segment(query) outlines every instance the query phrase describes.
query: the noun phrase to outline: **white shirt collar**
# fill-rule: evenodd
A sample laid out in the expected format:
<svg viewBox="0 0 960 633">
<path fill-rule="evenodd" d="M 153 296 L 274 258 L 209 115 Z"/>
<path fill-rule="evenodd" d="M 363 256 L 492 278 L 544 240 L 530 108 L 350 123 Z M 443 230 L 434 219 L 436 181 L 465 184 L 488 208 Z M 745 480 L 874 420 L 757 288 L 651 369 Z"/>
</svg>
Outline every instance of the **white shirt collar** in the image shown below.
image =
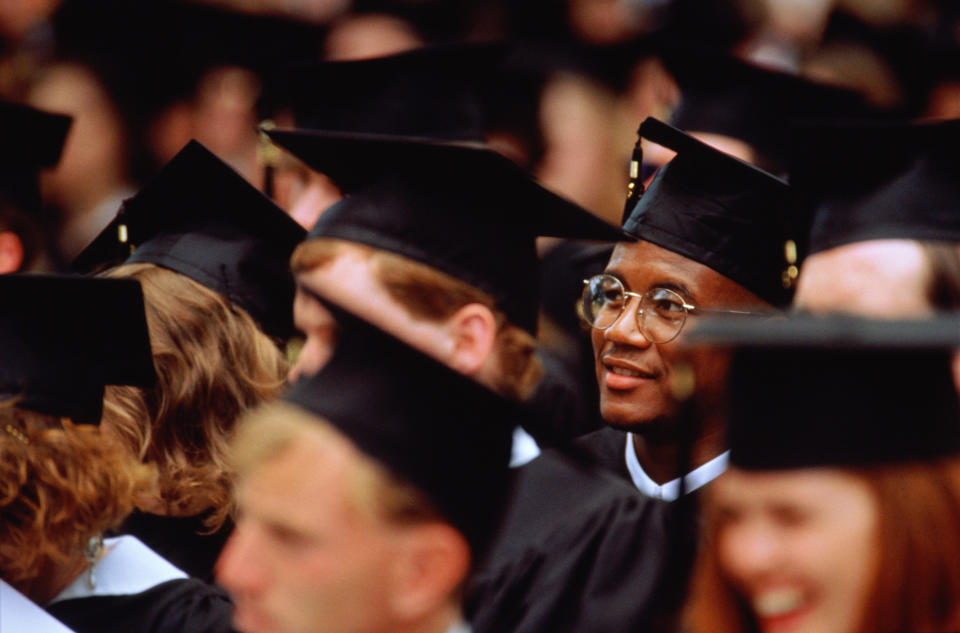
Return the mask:
<svg viewBox="0 0 960 633">
<path fill-rule="evenodd" d="M 520 426 L 514 428 L 511 456 L 509 467 L 515 468 L 524 465 L 538 456 L 541 451 L 535 439 Z"/>
<path fill-rule="evenodd" d="M 94 587 L 90 586 L 86 570 L 52 600 L 50 604 L 64 600 L 97 596 L 124 595 L 137 594 L 169 580 L 189 578 L 185 573 L 163 558 L 133 536 L 126 535 L 104 540 L 105 555 L 93 565 Z"/>
<path fill-rule="evenodd" d="M 0 580 L 0 631 L 40 633 L 73 633 L 71 629 L 65 626 L 4 581 Z"/>
<path fill-rule="evenodd" d="M 635 452 L 633 434 L 629 432 L 626 435 L 626 447 L 625 452 L 626 464 L 632 480 L 636 487 L 645 494 L 651 497 L 668 501 L 674 501 L 679 497 L 680 485 L 680 477 L 660 485 L 649 477 L 640 464 Z M 724 472 L 727 468 L 729 457 L 729 450 L 700 466 L 684 476 L 684 481 L 686 492 L 691 492 L 710 482 Z"/>
</svg>

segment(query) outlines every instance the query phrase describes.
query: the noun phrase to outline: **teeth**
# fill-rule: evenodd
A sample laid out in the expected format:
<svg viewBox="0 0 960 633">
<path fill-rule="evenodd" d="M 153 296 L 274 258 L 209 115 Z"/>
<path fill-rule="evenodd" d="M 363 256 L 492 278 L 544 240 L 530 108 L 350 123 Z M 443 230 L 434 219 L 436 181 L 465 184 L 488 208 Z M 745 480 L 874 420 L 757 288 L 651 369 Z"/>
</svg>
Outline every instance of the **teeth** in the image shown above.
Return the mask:
<svg viewBox="0 0 960 633">
<path fill-rule="evenodd" d="M 756 596 L 753 602 L 754 610 L 758 615 L 767 617 L 780 615 L 794 610 L 800 606 L 803 601 L 803 595 L 800 589 L 779 589 L 765 592 Z"/>
<path fill-rule="evenodd" d="M 640 372 L 625 368 L 619 367 L 612 367 L 611 370 L 613 374 L 625 376 L 640 377 L 643 375 Z"/>
</svg>

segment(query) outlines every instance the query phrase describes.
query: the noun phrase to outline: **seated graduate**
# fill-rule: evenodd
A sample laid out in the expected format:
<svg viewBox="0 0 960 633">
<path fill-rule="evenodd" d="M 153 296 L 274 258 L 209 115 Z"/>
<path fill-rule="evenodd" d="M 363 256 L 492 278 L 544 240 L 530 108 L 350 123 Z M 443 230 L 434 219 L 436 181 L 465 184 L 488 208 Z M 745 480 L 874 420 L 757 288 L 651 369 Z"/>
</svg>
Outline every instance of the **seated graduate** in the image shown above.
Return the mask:
<svg viewBox="0 0 960 633">
<path fill-rule="evenodd" d="M 135 512 L 119 531 L 135 535 L 193 576 L 211 580 L 213 564 L 231 528 L 231 474 L 225 456 L 227 438 L 240 414 L 275 395 L 284 382 L 288 364 L 282 346 L 293 330 L 289 307 L 293 299 L 293 282 L 286 260 L 305 233 L 296 223 L 232 169 L 194 140 L 182 149 L 137 195 L 125 202 L 117 217 L 76 260 L 75 267 L 86 270 L 121 258 L 122 264 L 103 273 L 111 277 L 137 279 L 143 286 L 153 353 L 159 379 L 152 387 L 110 387 L 105 396 L 104 430 L 120 438 L 135 456 L 158 469 L 159 479 L 154 494 L 141 499 Z"/>
<path fill-rule="evenodd" d="M 330 305 L 338 324 L 338 344 L 331 358 L 317 374 L 299 379 L 281 400 L 254 411 L 241 422 L 231 448 L 238 474 L 239 519 L 217 566 L 217 580 L 230 591 L 236 603 L 235 626 L 242 631 L 289 633 L 448 633 L 468 631 L 461 618 L 460 601 L 466 574 L 487 548 L 495 531 L 508 490 L 511 438 L 518 406 L 352 315 Z"/>
<path fill-rule="evenodd" d="M 805 142 L 798 145 L 796 181 L 817 203 L 811 229 L 809 254 L 804 263 L 794 303 L 797 308 L 813 312 L 846 312 L 886 318 L 921 316 L 939 310 L 960 310 L 960 188 L 955 177 L 956 143 L 960 136 L 960 120 L 914 123 L 826 123 L 797 130 Z M 876 152 L 875 139 L 882 138 L 888 151 Z"/>
<path fill-rule="evenodd" d="M 41 221 L 41 201 L 39 173 L 42 169 L 52 167 L 58 162 L 72 121 L 71 117 L 42 111 L 20 104 L 0 100 L 0 131 L 6 150 L 0 160 L 0 274 L 21 271 L 48 271 L 56 268 L 49 241 L 57 229 Z"/>
<path fill-rule="evenodd" d="M 697 340 L 736 344 L 730 375 L 730 469 L 706 491 L 704 539 L 687 614 L 688 631 L 717 633 L 739 631 L 844 633 L 890 631 L 955 632 L 960 626 L 960 405 L 949 372 L 950 349 L 960 344 L 960 320 L 955 317 L 906 322 L 809 317 L 759 324 L 705 324 Z"/>
<path fill-rule="evenodd" d="M 213 586 L 194 580 L 131 536 L 103 540 L 103 533 L 119 524 L 133 508 L 138 496 L 149 492 L 155 478 L 153 469 L 140 463 L 118 441 L 99 427 L 105 385 L 128 384 L 146 388 L 155 380 L 141 290 L 135 281 L 13 274 L 0 276 L 0 292 L 6 307 L 0 313 L 0 394 L 0 564 L 4 580 L 78 633 L 131 632 L 228 631 L 232 607 L 227 596 Z"/>
</svg>

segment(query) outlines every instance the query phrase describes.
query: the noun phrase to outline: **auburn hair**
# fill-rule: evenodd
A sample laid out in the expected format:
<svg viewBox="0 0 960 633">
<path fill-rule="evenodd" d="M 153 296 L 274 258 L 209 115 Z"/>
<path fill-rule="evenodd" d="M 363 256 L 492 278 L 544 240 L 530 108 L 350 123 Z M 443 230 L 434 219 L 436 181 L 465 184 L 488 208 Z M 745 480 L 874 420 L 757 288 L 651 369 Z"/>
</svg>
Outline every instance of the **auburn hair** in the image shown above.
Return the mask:
<svg viewBox="0 0 960 633">
<path fill-rule="evenodd" d="M 119 524 L 133 510 L 136 496 L 146 491 L 153 483 L 153 469 L 139 463 L 120 443 L 104 434 L 95 426 L 73 424 L 70 420 L 20 409 L 10 401 L 0 404 L 0 576 L 14 586 L 26 590 L 25 586 L 55 565 L 69 562 L 81 555 L 90 539 Z"/>
<path fill-rule="evenodd" d="M 542 364 L 536 353 L 536 342 L 528 332 L 510 322 L 490 295 L 454 277 L 429 266 L 391 252 L 352 242 L 350 244 L 367 252 L 378 280 L 391 297 L 405 307 L 410 314 L 416 318 L 439 322 L 448 319 L 464 306 L 474 303 L 486 306 L 493 313 L 497 326 L 495 349 L 499 371 L 499 379 L 493 387 L 502 395 L 515 400 L 525 400 L 533 394 L 542 376 L 543 370 Z M 297 274 L 328 265 L 336 256 L 344 241 L 327 238 L 316 238 L 302 243 L 296 248 L 291 258 L 292 271 Z"/>
<path fill-rule="evenodd" d="M 960 458 L 935 462 L 852 469 L 847 470 L 863 480 L 876 499 L 878 511 L 878 566 L 866 603 L 860 606 L 861 620 L 857 628 L 861 633 L 896 633 L 906 631 L 943 632 L 960 630 Z M 716 549 L 718 529 L 707 494 L 705 537 L 694 573 L 692 589 L 685 615 L 690 633 L 731 633 L 757 630 L 749 607 L 725 577 L 718 561 Z"/>
<path fill-rule="evenodd" d="M 220 528 L 234 508 L 231 486 L 232 473 L 227 462 L 228 438 L 241 414 L 275 395 L 283 385 L 288 367 L 284 354 L 246 312 L 222 296 L 180 273 L 148 263 L 126 264 L 108 272 L 107 276 L 137 279 L 142 285 L 157 382 L 154 387 L 107 386 L 104 404 L 104 422 L 138 458 L 157 467 L 160 500 L 171 515 L 205 514 L 205 524 L 212 532 Z"/>
</svg>

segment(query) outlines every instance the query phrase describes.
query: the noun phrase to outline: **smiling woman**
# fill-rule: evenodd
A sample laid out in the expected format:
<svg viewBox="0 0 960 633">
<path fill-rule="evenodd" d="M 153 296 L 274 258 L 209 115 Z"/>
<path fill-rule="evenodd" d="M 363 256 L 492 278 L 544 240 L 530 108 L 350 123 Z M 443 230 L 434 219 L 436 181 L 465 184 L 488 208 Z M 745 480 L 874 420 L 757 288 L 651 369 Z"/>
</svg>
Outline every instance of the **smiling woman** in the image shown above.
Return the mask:
<svg viewBox="0 0 960 633">
<path fill-rule="evenodd" d="M 732 469 L 717 479 L 706 494 L 706 531 L 686 618 L 693 633 L 759 631 L 766 633 L 873 633 L 903 631 L 946 632 L 960 630 L 960 408 L 949 372 L 949 349 L 960 335 L 956 320 L 945 326 L 947 350 L 902 349 L 909 338 L 889 332 L 882 344 L 860 348 L 848 341 L 844 350 L 799 346 L 795 327 L 779 348 L 736 350 L 731 367 L 729 447 Z M 842 340 L 820 320 L 819 329 L 807 329 L 819 340 Z M 861 320 L 851 323 L 860 332 L 882 332 L 887 325 Z M 930 325 L 929 321 L 912 324 L 917 332 Z"/>
</svg>

